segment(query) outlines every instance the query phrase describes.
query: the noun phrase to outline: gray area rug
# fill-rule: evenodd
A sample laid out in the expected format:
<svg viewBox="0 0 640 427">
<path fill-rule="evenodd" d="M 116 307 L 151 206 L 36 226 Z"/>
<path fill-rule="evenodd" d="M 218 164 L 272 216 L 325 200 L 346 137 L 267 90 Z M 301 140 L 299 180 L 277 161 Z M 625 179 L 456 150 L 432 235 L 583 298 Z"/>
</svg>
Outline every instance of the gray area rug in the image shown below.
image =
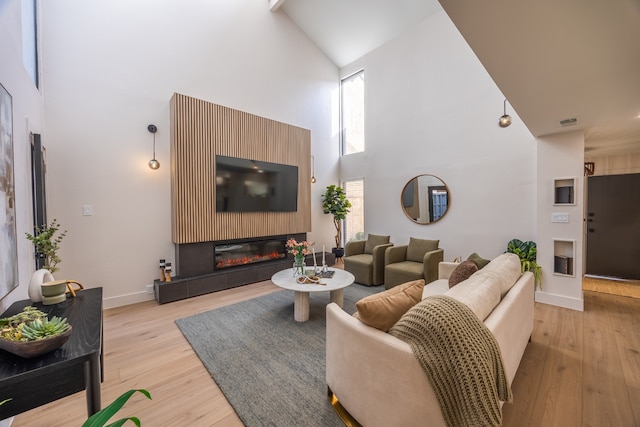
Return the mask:
<svg viewBox="0 0 640 427">
<path fill-rule="evenodd" d="M 300 323 L 293 320 L 293 291 L 284 290 L 175 321 L 178 326 L 200 359 L 246 426 L 344 426 L 328 402 L 325 376 L 325 308 L 329 301 L 329 292 L 310 293 L 310 321 Z M 350 313 L 355 312 L 355 303 L 365 296 L 384 290 L 384 286 L 370 287 L 354 284 L 344 289 L 344 309 Z"/>
</svg>

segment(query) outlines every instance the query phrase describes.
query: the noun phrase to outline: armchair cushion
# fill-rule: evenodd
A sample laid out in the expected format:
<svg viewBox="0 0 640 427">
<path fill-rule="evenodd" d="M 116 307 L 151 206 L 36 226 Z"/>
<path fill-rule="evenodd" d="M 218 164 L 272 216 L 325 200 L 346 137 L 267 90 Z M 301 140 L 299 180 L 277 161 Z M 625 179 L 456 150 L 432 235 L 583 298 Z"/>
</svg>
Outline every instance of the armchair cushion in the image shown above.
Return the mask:
<svg viewBox="0 0 640 427">
<path fill-rule="evenodd" d="M 418 239 L 411 237 L 407 248 L 406 257 L 406 261 L 412 261 L 422 263 L 426 253 L 438 249 L 439 240 L 430 240 Z"/>
<path fill-rule="evenodd" d="M 364 248 L 364 253 L 369 254 L 373 254 L 373 250 L 376 246 L 389 243 L 390 239 L 390 236 L 384 236 L 369 234 L 368 235 Z"/>
<path fill-rule="evenodd" d="M 347 242 L 344 247 L 345 251 L 344 256 L 347 257 L 354 255 L 361 254 L 365 253 L 364 249 L 366 242 L 362 240 L 352 240 L 348 242 Z"/>
<path fill-rule="evenodd" d="M 356 303 L 356 307 L 358 311 L 356 315 L 360 320 L 367 325 L 386 332 L 412 307 L 416 304 L 421 301 L 423 289 L 425 284 L 424 280 L 421 279 L 405 283 L 383 292 L 365 297 Z"/>
<path fill-rule="evenodd" d="M 448 283 L 450 288 L 465 280 L 478 270 L 478 265 L 474 261 L 468 260 L 459 264 L 451 274 Z"/>
</svg>

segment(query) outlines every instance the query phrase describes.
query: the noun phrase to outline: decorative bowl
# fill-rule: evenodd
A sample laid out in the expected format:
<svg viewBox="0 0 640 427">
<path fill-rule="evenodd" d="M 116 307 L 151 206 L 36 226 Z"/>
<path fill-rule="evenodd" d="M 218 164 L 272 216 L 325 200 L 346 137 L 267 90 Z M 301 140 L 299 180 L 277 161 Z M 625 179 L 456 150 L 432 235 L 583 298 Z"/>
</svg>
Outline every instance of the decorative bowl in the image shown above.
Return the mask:
<svg viewBox="0 0 640 427">
<path fill-rule="evenodd" d="M 16 341 L 0 338 L 0 349 L 4 350 L 11 353 L 24 358 L 33 358 L 52 351 L 62 346 L 70 337 L 72 330 L 71 324 L 64 333 L 39 340 L 29 341 Z"/>
</svg>

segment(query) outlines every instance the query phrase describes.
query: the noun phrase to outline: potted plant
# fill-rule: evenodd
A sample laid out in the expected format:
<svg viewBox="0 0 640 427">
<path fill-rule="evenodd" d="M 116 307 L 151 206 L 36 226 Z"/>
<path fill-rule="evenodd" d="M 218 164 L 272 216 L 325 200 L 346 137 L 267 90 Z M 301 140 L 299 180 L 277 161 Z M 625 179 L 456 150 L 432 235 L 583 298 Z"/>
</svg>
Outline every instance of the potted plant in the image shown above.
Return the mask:
<svg viewBox="0 0 640 427">
<path fill-rule="evenodd" d="M 340 259 L 344 254 L 344 250 L 342 247 L 342 222 L 345 218 L 351 207 L 351 204 L 347 198 L 343 188 L 335 185 L 328 185 L 325 193 L 322 197 L 322 202 L 323 212 L 326 214 L 331 214 L 333 217 L 334 225 L 337 232 L 335 238 L 336 247 L 331 250 Z"/>
<path fill-rule="evenodd" d="M 57 265 L 61 263 L 61 260 L 57 253 L 61 242 L 66 235 L 67 231 L 61 232 L 57 237 L 53 237 L 58 231 L 60 227 L 55 218 L 48 227 L 46 224 L 41 227 L 36 227 L 34 235 L 27 233 L 25 233 L 28 240 L 29 240 L 34 244 L 37 255 L 45 260 L 42 268 L 48 270 L 51 274 L 59 270 Z"/>
<path fill-rule="evenodd" d="M 522 268 L 522 272 L 529 271 L 533 272 L 536 287 L 541 288 L 542 268 L 536 263 L 537 255 L 537 247 L 535 242 L 531 241 L 523 242 L 518 239 L 513 239 L 508 243 L 506 252 L 513 253 L 519 256 Z"/>
</svg>

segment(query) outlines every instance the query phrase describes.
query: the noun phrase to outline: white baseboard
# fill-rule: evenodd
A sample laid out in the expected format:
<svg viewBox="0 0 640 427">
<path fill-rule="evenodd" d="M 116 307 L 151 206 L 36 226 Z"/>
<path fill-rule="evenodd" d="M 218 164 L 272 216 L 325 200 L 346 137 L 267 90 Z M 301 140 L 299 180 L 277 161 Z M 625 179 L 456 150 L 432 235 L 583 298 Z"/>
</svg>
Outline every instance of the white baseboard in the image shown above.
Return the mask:
<svg viewBox="0 0 640 427">
<path fill-rule="evenodd" d="M 584 311 L 584 300 L 555 294 L 551 294 L 540 291 L 535 291 L 535 301 L 538 302 L 553 305 L 567 308 L 579 311 Z"/>
<path fill-rule="evenodd" d="M 113 297 L 103 298 L 103 308 L 106 309 L 118 307 L 137 303 L 147 301 L 154 300 L 154 294 L 149 294 L 144 291 L 140 291 L 142 292 L 137 292 Z"/>
</svg>

